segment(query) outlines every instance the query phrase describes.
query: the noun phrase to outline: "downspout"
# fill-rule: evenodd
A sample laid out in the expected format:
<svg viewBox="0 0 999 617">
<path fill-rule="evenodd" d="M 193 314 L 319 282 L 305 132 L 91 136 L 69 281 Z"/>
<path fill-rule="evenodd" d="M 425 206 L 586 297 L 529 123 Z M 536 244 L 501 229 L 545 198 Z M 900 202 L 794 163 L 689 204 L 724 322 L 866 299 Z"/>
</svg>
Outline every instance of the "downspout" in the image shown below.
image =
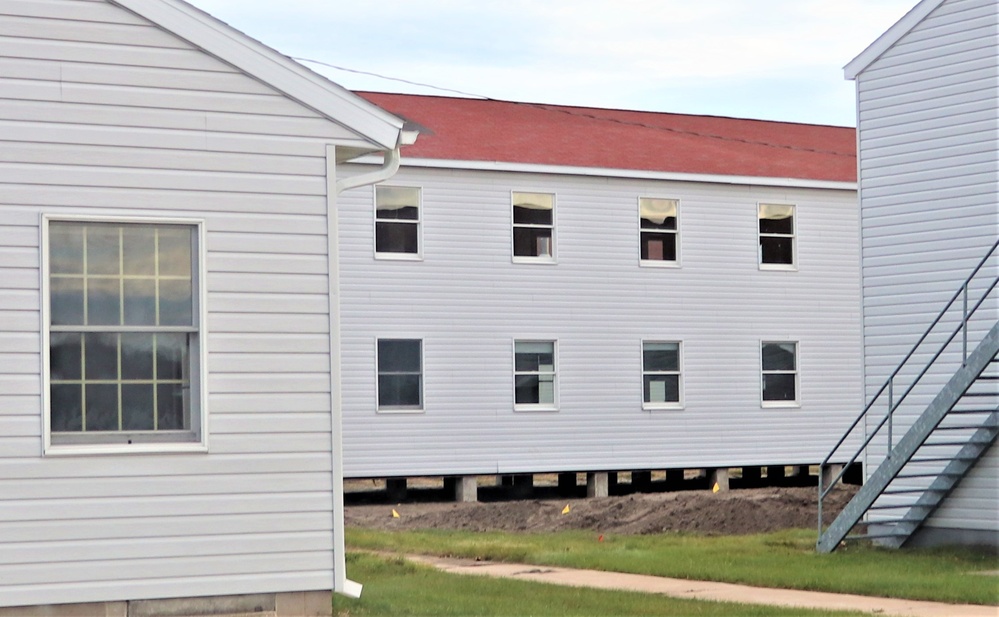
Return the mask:
<svg viewBox="0 0 999 617">
<path fill-rule="evenodd" d="M 327 206 L 328 242 L 330 360 L 332 474 L 333 508 L 333 564 L 334 572 L 333 591 L 354 598 L 361 597 L 362 585 L 346 578 L 344 531 L 344 493 L 342 439 L 342 423 L 340 305 L 340 288 L 337 198 L 343 191 L 380 182 L 393 176 L 400 167 L 400 146 L 415 143 L 416 133 L 401 130 L 399 139 L 394 149 L 387 151 L 382 167 L 375 171 L 336 180 L 336 146 L 327 144 L 326 154 L 328 202 Z"/>
</svg>

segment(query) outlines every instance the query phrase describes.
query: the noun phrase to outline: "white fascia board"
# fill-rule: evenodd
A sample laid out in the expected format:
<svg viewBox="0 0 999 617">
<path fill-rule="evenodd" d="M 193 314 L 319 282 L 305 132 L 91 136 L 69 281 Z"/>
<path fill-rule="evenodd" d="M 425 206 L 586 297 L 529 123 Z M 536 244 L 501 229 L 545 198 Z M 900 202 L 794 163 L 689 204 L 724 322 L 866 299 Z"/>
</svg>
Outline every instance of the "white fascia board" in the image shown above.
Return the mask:
<svg viewBox="0 0 999 617">
<path fill-rule="evenodd" d="M 403 121 L 358 96 L 254 39 L 181 0 L 109 0 L 114 3 L 152 22 L 285 94 L 333 121 L 344 126 L 380 149 L 390 150 L 397 145 Z"/>
<path fill-rule="evenodd" d="M 947 0 L 922 0 L 853 60 L 844 67 L 845 80 L 853 80 L 884 53 L 894 45 L 933 11 Z"/>
<path fill-rule="evenodd" d="M 403 158 L 401 163 L 401 167 L 416 167 L 450 169 L 458 169 L 568 175 L 689 182 L 782 187 L 791 188 L 810 188 L 855 191 L 857 187 L 857 182 L 844 182 L 790 178 L 743 176 L 712 174 L 701 174 L 620 169 L 548 165 L 504 162 Z M 365 156 L 350 162 L 365 164 L 381 164 L 381 159 L 374 156 Z"/>
</svg>

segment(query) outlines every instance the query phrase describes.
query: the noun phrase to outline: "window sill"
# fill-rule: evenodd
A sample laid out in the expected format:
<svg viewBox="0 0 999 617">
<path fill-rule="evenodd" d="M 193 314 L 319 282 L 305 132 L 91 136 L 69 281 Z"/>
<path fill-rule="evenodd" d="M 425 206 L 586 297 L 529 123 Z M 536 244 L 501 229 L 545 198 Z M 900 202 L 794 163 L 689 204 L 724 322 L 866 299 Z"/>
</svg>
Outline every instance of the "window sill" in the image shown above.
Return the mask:
<svg viewBox="0 0 999 617">
<path fill-rule="evenodd" d="M 643 267 L 656 268 L 679 269 L 681 267 L 679 261 L 653 260 L 640 260 L 639 266 Z"/>
<path fill-rule="evenodd" d="M 380 415 L 414 415 L 425 414 L 426 410 L 422 407 L 388 407 L 384 408 L 377 408 L 376 413 Z"/>
<path fill-rule="evenodd" d="M 798 271 L 797 265 L 793 264 L 763 264 L 759 264 L 759 269 L 762 271 L 779 271 L 794 272 Z"/>
<path fill-rule="evenodd" d="M 377 260 L 396 261 L 423 261 L 423 257 L 421 254 L 399 253 L 375 253 L 373 257 Z"/>
<path fill-rule="evenodd" d="M 559 408 L 556 406 L 549 405 L 515 404 L 514 409 L 515 412 L 558 412 Z"/>
<path fill-rule="evenodd" d="M 557 261 L 552 257 L 536 257 L 514 256 L 511 263 L 518 264 L 552 265 L 557 265 Z"/>
<path fill-rule="evenodd" d="M 800 408 L 801 406 L 800 402 L 796 401 L 761 401 L 761 408 Z"/>
<path fill-rule="evenodd" d="M 641 408 L 645 411 L 649 411 L 653 412 L 658 411 L 672 411 L 683 410 L 684 408 L 683 403 L 674 403 L 652 404 L 645 403 Z"/>
<path fill-rule="evenodd" d="M 47 457 L 111 455 L 148 454 L 177 454 L 208 453 L 207 444 L 196 442 L 186 442 L 184 443 L 144 443 L 122 444 L 52 444 L 47 447 L 44 453 Z"/>
</svg>

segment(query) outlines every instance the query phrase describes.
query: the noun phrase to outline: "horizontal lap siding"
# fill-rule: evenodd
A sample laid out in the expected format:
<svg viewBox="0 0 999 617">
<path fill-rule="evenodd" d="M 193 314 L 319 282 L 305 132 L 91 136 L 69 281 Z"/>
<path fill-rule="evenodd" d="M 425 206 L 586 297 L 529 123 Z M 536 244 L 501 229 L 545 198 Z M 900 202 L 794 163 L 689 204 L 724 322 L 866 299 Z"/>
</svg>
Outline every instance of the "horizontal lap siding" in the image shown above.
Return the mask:
<svg viewBox="0 0 999 617">
<path fill-rule="evenodd" d="M 108 3 L 59 0 L 1 0 L 0 5 L 0 605 L 325 588 L 331 587 L 330 379 L 326 218 L 325 142 L 355 142 L 354 135 L 177 38 Z M 39 222 L 42 214 L 191 217 L 205 219 L 207 256 L 209 454 L 60 458 L 42 457 Z"/>
<path fill-rule="evenodd" d="M 852 191 L 803 190 L 527 174 L 404 169 L 389 184 L 422 186 L 423 261 L 409 262 L 373 259 L 373 195 L 370 188 L 347 192 L 340 199 L 340 216 L 345 464 L 347 476 L 515 472 L 807 463 L 820 460 L 860 406 L 860 320 L 856 199 Z M 375 338 L 423 338 L 425 361 L 425 413 L 408 415 L 375 413 Z M 556 192 L 557 266 L 511 263 L 510 190 Z M 558 339 L 559 412 L 513 411 L 513 339 Z M 638 267 L 638 196 L 680 198 L 681 268 Z M 683 340 L 685 410 L 642 410 L 641 340 Z M 799 272 L 760 271 L 757 265 L 757 201 L 797 204 Z M 792 409 L 760 408 L 759 340 L 799 340 L 802 407 Z"/>
<path fill-rule="evenodd" d="M 999 63 L 997 59 L 997 4 L 991 0 L 954 0 L 945 2 L 858 76 L 863 246 L 865 361 L 867 396 L 873 395 L 999 236 L 999 111 Z M 933 526 L 999 529 L 996 513 L 996 467 L 993 453 L 970 474 L 929 524 Z M 908 398 L 896 418 L 896 436 L 918 416 L 960 364 L 959 345 L 955 352 L 946 354 Z M 895 393 L 903 391 L 941 343 L 944 335 L 933 335 L 895 384 Z M 972 346 L 999 318 L 999 303 L 993 296 L 969 329 Z M 972 283 L 969 297 L 973 304 L 999 270 L 999 258 L 993 257 L 980 278 Z M 875 469 L 885 454 L 879 439 L 869 453 L 868 471 Z M 957 327 L 958 315 L 947 315 L 943 332 Z"/>
</svg>

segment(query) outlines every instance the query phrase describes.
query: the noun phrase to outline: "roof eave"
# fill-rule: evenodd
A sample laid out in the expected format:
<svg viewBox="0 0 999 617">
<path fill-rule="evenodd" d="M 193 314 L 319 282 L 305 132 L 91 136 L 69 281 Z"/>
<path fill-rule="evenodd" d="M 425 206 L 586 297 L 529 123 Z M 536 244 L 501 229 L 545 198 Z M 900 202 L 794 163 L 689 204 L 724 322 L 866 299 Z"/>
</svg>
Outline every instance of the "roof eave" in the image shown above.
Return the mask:
<svg viewBox="0 0 999 617">
<path fill-rule="evenodd" d="M 403 124 L 402 120 L 336 84 L 317 74 L 254 39 L 181 0 L 109 0 L 153 22 L 211 54 L 269 85 L 333 121 L 343 125 L 380 149 L 391 150 L 397 145 Z"/>
<path fill-rule="evenodd" d="M 844 75 L 847 80 L 854 79 L 910 31 L 928 15 L 947 0 L 922 0 L 854 59 L 844 67 Z"/>
<path fill-rule="evenodd" d="M 857 187 L 856 181 L 846 181 L 802 178 L 733 175 L 643 170 L 636 170 L 492 161 L 476 161 L 405 157 L 401 163 L 401 167 L 409 167 L 549 174 L 635 179 L 739 185 L 855 191 Z M 359 158 L 351 162 L 365 164 L 378 164 L 382 161 L 377 156 Z"/>
</svg>

